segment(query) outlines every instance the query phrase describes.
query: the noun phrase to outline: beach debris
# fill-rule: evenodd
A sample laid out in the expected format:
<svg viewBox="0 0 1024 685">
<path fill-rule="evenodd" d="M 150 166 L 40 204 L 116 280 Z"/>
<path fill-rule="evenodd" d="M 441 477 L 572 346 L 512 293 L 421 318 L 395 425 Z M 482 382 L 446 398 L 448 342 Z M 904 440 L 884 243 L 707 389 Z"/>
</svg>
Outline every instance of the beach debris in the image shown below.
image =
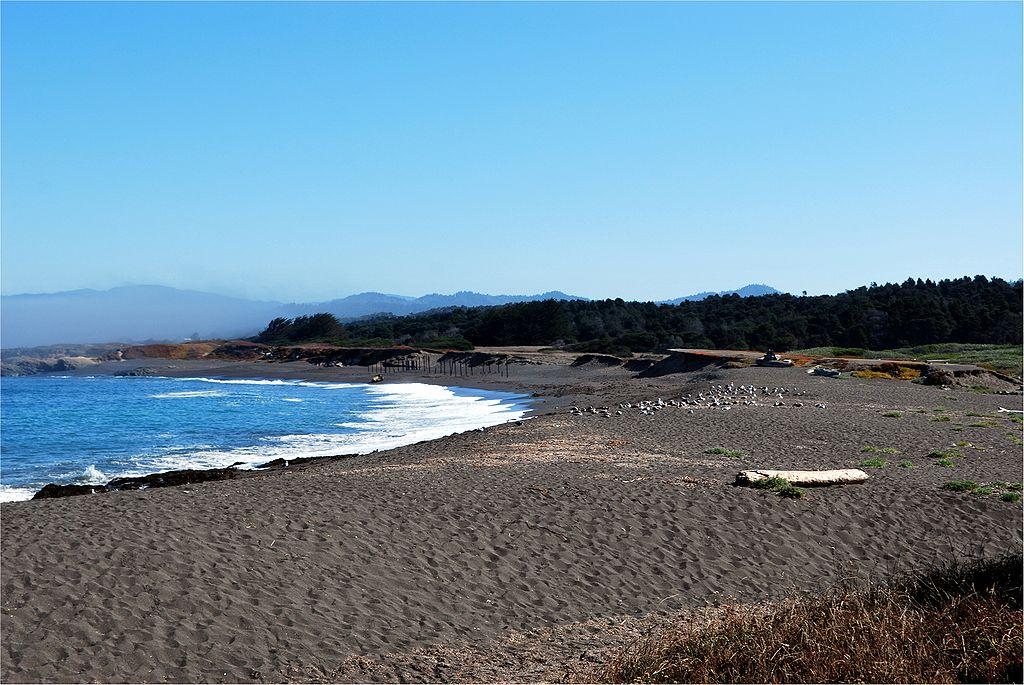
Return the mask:
<svg viewBox="0 0 1024 685">
<path fill-rule="evenodd" d="M 867 473 L 859 469 L 811 470 L 745 470 L 737 474 L 735 484 L 741 486 L 748 486 L 760 481 L 774 479 L 782 479 L 794 485 L 811 486 L 824 486 L 846 484 L 855 484 L 865 482 L 869 477 Z"/>
<path fill-rule="evenodd" d="M 769 349 L 764 356 L 756 360 L 755 365 L 763 367 L 791 367 L 795 363 L 790 359 L 783 359 L 776 353 L 773 350 Z"/>
<path fill-rule="evenodd" d="M 821 376 L 833 378 L 839 378 L 841 374 L 840 370 L 821 366 L 818 366 L 811 369 L 807 372 L 810 375 Z"/>
<path fill-rule="evenodd" d="M 1019 414 L 1024 413 L 1024 410 L 1007 409 L 1000 406 L 997 411 L 1000 413 L 1015 413 Z"/>
</svg>

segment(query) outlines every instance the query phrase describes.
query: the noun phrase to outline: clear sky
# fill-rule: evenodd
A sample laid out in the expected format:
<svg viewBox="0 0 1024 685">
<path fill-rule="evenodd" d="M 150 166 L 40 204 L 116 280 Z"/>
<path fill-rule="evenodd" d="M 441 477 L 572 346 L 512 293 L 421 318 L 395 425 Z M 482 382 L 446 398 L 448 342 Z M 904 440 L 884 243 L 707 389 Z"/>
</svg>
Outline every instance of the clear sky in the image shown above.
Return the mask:
<svg viewBox="0 0 1024 685">
<path fill-rule="evenodd" d="M 762 281 L 789 291 L 834 292 L 874 281 L 983 274 L 1017 278 L 1022 271 L 1021 3 L 629 4 L 2 3 L 2 291 L 7 294 L 151 282 L 261 298 L 312 301 L 370 289 L 411 295 L 460 289 L 521 294 L 556 289 L 587 296 L 656 299 Z"/>
</svg>

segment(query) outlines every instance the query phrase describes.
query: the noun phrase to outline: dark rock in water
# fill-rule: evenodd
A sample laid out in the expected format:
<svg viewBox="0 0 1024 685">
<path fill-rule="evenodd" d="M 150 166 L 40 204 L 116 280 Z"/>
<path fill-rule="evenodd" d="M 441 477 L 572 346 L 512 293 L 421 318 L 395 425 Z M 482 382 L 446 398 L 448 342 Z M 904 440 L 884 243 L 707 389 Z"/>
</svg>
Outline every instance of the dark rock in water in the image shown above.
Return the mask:
<svg viewBox="0 0 1024 685">
<path fill-rule="evenodd" d="M 142 377 L 155 376 L 159 375 L 158 371 L 150 367 L 140 367 L 137 368 L 119 372 L 113 375 L 120 377 Z"/>
<path fill-rule="evenodd" d="M 307 463 L 333 461 L 354 458 L 359 455 L 336 455 L 332 456 L 299 457 L 291 459 L 277 458 L 271 461 L 260 464 L 255 467 L 258 469 L 280 469 Z"/>
<path fill-rule="evenodd" d="M 97 491 L 105 491 L 105 486 L 73 485 L 75 484 L 64 485 L 52 483 L 46 485 L 35 494 L 32 499 L 40 499 L 64 497 L 91 494 Z"/>
<path fill-rule="evenodd" d="M 180 470 L 151 474 L 140 477 L 117 478 L 109 482 L 106 486 L 107 490 L 135 490 L 145 488 L 149 488 L 173 486 L 234 478 L 238 475 L 238 471 L 232 467 L 227 468 L 199 470 Z"/>
<path fill-rule="evenodd" d="M 174 486 L 236 478 L 240 472 L 236 469 L 229 467 L 217 469 L 197 470 L 188 469 L 151 474 L 139 477 L 126 477 L 114 479 L 104 485 L 48 484 L 33 496 L 33 499 L 41 499 L 83 495 L 106 492 L 133 490 Z"/>
</svg>

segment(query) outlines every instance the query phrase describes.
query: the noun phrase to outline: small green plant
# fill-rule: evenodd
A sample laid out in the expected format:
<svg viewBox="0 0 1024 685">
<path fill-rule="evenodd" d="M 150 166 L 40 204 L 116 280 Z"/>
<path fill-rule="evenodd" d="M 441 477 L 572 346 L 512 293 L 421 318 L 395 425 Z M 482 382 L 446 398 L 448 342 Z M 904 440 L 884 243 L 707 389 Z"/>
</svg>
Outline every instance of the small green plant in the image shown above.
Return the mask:
<svg viewBox="0 0 1024 685">
<path fill-rule="evenodd" d="M 1020 502 L 1022 498 L 1021 494 L 1016 492 L 1005 492 L 999 495 L 999 500 L 1006 502 Z"/>
<path fill-rule="evenodd" d="M 997 425 L 989 421 L 979 421 L 977 422 L 973 422 L 968 425 L 971 427 L 993 427 Z"/>
<path fill-rule="evenodd" d="M 887 463 L 884 459 L 877 457 L 866 459 L 857 464 L 860 468 L 875 468 L 880 469 L 885 467 Z"/>
<path fill-rule="evenodd" d="M 989 386 L 979 385 L 973 385 L 969 387 L 970 392 L 983 393 L 989 393 L 993 391 Z"/>
<path fill-rule="evenodd" d="M 957 492 L 970 492 L 975 490 L 979 487 L 976 482 L 968 480 L 961 480 L 957 481 L 950 481 L 942 485 L 940 489 Z"/>
<path fill-rule="evenodd" d="M 1006 483 L 1004 487 L 1009 490 L 1022 491 L 1022 483 L 1018 482 L 1016 483 Z"/>
<path fill-rule="evenodd" d="M 1020 424 L 1024 423 L 1024 417 L 1018 416 L 1009 416 L 1008 419 L 1012 422 L 1019 424 Z"/>
<path fill-rule="evenodd" d="M 938 413 L 942 413 L 948 411 L 947 407 L 941 406 L 940 406 L 933 409 L 933 412 Z"/>
<path fill-rule="evenodd" d="M 913 462 L 907 460 L 903 460 L 898 462 L 897 466 L 903 468 L 915 468 Z"/>
<path fill-rule="evenodd" d="M 885 447 L 880 450 L 881 453 L 891 455 L 895 455 L 901 453 L 898 449 L 891 447 Z"/>
<path fill-rule="evenodd" d="M 933 463 L 935 466 L 947 468 L 955 466 L 952 460 L 944 458 L 937 461 Z"/>
<path fill-rule="evenodd" d="M 878 451 L 878 448 L 877 448 L 873 446 L 863 446 L 860 451 L 863 453 L 873 453 Z"/>
<path fill-rule="evenodd" d="M 780 490 L 791 485 L 789 481 L 783 478 L 775 477 L 769 477 L 753 482 L 751 487 L 764 490 Z"/>
<path fill-rule="evenodd" d="M 1024 445 L 1024 440 L 1021 439 L 1021 437 L 1014 433 L 1008 433 L 1007 435 L 1014 444 L 1020 445 Z"/>
<path fill-rule="evenodd" d="M 947 415 L 939 415 L 941 416 L 936 416 L 931 419 L 934 422 L 951 422 L 951 417 Z"/>
<path fill-rule="evenodd" d="M 706 454 L 720 455 L 735 458 L 739 458 L 745 456 L 742 451 L 735 450 L 731 450 L 721 447 L 714 447 L 706 450 Z"/>
<path fill-rule="evenodd" d="M 777 490 L 779 497 L 798 499 L 804 497 L 804 490 L 800 488 L 787 484 L 787 485 Z"/>
<path fill-rule="evenodd" d="M 972 491 L 972 494 L 978 496 L 987 496 L 993 494 L 993 487 L 979 487 Z"/>
<path fill-rule="evenodd" d="M 962 456 L 957 450 L 931 450 L 926 456 L 929 458 L 943 459 L 942 458 L 950 459 L 948 458 L 958 458 Z"/>
<path fill-rule="evenodd" d="M 902 418 L 902 411 L 889 411 L 882 414 L 883 417 L 894 418 Z"/>
</svg>

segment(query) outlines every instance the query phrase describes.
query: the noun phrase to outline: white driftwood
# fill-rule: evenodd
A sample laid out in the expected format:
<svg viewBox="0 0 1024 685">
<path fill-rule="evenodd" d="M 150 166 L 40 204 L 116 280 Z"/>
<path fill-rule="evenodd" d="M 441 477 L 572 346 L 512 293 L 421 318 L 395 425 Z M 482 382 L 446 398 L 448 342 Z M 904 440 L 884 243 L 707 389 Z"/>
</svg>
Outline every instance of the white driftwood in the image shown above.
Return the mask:
<svg viewBox="0 0 1024 685">
<path fill-rule="evenodd" d="M 748 485 L 769 478 L 781 478 L 794 485 L 815 486 L 862 483 L 869 478 L 868 474 L 859 469 L 837 469 L 832 470 L 749 470 L 740 472 L 736 477 L 736 483 L 740 485 Z"/>
<path fill-rule="evenodd" d="M 1024 410 L 1017 410 L 1004 408 L 1002 407 L 998 407 L 998 412 L 1001 413 L 1024 413 Z"/>
</svg>

